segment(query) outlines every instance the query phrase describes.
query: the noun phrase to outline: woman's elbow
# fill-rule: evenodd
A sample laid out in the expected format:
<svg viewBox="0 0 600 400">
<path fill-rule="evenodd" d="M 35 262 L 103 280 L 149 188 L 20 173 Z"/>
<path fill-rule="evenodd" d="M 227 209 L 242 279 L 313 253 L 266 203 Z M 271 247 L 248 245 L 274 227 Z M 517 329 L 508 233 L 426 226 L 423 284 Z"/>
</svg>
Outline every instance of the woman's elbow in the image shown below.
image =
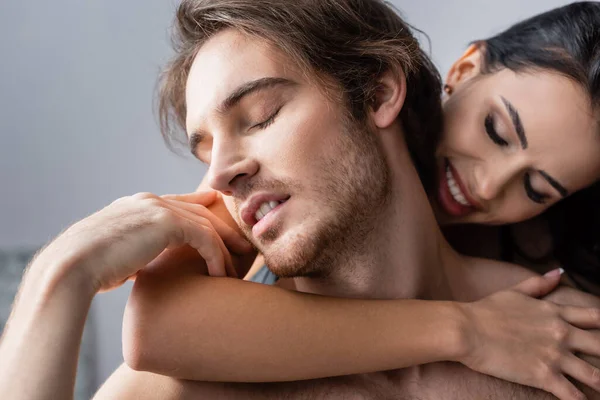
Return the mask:
<svg viewBox="0 0 600 400">
<path fill-rule="evenodd" d="M 151 299 L 148 294 L 152 289 L 141 280 L 136 282 L 130 296 L 125 309 L 122 330 L 122 345 L 124 361 L 130 368 L 136 371 L 146 371 L 150 372 L 154 369 L 154 365 L 161 355 L 156 352 L 160 352 L 161 346 L 157 343 L 159 334 L 158 330 L 162 324 L 158 321 L 160 310 L 153 306 Z"/>
</svg>

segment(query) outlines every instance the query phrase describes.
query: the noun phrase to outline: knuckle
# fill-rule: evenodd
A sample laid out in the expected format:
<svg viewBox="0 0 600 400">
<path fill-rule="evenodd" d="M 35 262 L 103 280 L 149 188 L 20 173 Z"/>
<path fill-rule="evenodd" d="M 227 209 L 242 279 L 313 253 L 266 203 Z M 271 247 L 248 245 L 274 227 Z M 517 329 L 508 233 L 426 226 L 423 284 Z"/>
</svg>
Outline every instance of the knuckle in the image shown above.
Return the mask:
<svg viewBox="0 0 600 400">
<path fill-rule="evenodd" d="M 155 209 L 168 210 L 168 208 L 166 208 L 164 203 L 158 198 L 148 198 L 146 199 L 140 200 L 140 203 L 144 205 L 144 207 L 148 207 L 152 209 Z"/>
<path fill-rule="evenodd" d="M 554 371 L 554 368 L 560 365 L 564 355 L 562 351 L 557 348 L 550 348 L 547 352 L 547 361 L 548 361 L 546 365 L 552 370 L 550 371 Z"/>
<path fill-rule="evenodd" d="M 541 311 L 545 313 L 552 314 L 557 314 L 559 309 L 559 306 L 553 303 L 546 301 L 541 303 Z"/>
<path fill-rule="evenodd" d="M 111 203 L 112 204 L 118 204 L 122 203 L 126 201 L 131 197 L 128 196 L 124 196 L 126 197 L 122 197 L 118 198 Z"/>
<path fill-rule="evenodd" d="M 152 220 L 156 223 L 162 225 L 177 225 L 177 216 L 172 212 L 168 209 L 163 207 L 156 207 L 152 212 Z"/>
<path fill-rule="evenodd" d="M 569 334 L 570 328 L 569 324 L 561 320 L 558 319 L 550 324 L 550 333 L 552 337 L 556 342 L 563 343 L 567 340 Z"/>
<path fill-rule="evenodd" d="M 206 219 L 202 218 L 204 219 L 199 220 L 201 221 L 201 225 L 205 226 L 207 228 L 213 232 L 216 232 L 216 230 L 214 226 L 210 220 Z"/>
<path fill-rule="evenodd" d="M 555 372 L 554 374 L 554 369 L 547 364 L 549 363 L 539 362 L 538 366 L 535 369 L 535 373 L 538 378 L 538 380 L 546 385 L 552 383 L 554 380 Z"/>
<path fill-rule="evenodd" d="M 585 395 L 574 386 L 572 386 L 570 390 L 570 393 L 573 399 L 578 400 L 586 400 L 587 398 Z"/>
<path fill-rule="evenodd" d="M 130 197 L 134 200 L 141 200 L 156 199 L 159 197 L 149 192 L 140 192 L 138 193 L 137 193 Z"/>
<path fill-rule="evenodd" d="M 592 308 L 587 312 L 589 312 L 590 320 L 594 323 L 600 324 L 600 308 Z"/>
<path fill-rule="evenodd" d="M 217 235 L 215 231 L 212 227 L 213 226 L 201 225 L 200 228 L 204 234 L 211 238 L 209 239 L 214 239 L 216 240 Z"/>
<path fill-rule="evenodd" d="M 590 376 L 590 380 L 592 384 L 597 389 L 599 386 L 600 388 L 600 369 L 596 367 L 591 367 Z"/>
</svg>

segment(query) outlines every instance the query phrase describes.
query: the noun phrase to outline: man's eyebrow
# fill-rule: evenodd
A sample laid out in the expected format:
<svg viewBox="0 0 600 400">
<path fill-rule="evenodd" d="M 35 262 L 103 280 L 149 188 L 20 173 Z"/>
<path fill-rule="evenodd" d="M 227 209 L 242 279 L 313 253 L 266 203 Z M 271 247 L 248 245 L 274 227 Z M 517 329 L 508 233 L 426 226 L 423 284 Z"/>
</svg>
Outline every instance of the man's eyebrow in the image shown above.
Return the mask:
<svg viewBox="0 0 600 400">
<path fill-rule="evenodd" d="M 527 137 L 526 137 L 524 128 L 520 117 L 518 112 L 514 106 L 505 98 L 501 96 L 504 104 L 510 116 L 514 126 L 514 128 L 521 143 L 522 149 L 527 149 L 528 145 Z"/>
<path fill-rule="evenodd" d="M 560 194 L 563 198 L 568 196 L 569 193 L 568 190 L 557 181 L 553 178 L 547 173 L 545 171 L 539 170 L 538 172 L 547 180 L 549 184 L 555 188 Z"/>
<path fill-rule="evenodd" d="M 293 86 L 297 84 L 289 79 L 271 77 L 267 77 L 245 83 L 240 86 L 231 93 L 221 104 L 217 109 L 218 114 L 224 114 L 240 102 L 244 97 L 261 90 L 268 89 L 277 86 Z"/>
<path fill-rule="evenodd" d="M 217 107 L 217 112 L 220 114 L 225 114 L 241 101 L 244 97 L 261 90 L 272 88 L 278 86 L 293 86 L 297 83 L 286 78 L 267 77 L 248 82 L 238 87 Z M 195 157 L 196 154 L 196 148 L 205 138 L 206 134 L 200 131 L 191 134 L 188 142 L 190 150 Z"/>
</svg>

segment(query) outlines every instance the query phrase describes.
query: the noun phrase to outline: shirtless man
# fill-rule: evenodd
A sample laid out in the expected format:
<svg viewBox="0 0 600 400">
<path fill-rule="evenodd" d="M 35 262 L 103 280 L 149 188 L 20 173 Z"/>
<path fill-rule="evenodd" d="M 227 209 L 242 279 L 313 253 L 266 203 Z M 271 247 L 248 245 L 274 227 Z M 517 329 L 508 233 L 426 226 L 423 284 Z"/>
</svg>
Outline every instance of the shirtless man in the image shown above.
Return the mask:
<svg viewBox="0 0 600 400">
<path fill-rule="evenodd" d="M 420 109 L 414 100 L 414 88 L 437 80 L 423 59 L 414 58 L 416 74 L 401 56 L 404 46 L 383 50 L 376 71 L 368 71 L 369 55 L 352 60 L 343 44 L 352 33 L 339 27 L 348 23 L 341 14 L 344 7 L 364 7 L 363 13 L 393 25 L 401 23 L 391 10 L 373 1 L 295 2 L 299 4 L 260 1 L 242 6 L 236 1 L 187 1 L 182 6 L 178 19 L 191 45 L 194 35 L 199 47 L 188 72 L 170 71 L 182 81 L 187 81 L 187 88 L 171 88 L 169 99 L 188 133 L 193 153 L 210 167 L 206 179 L 210 187 L 221 192 L 236 222 L 266 258 L 267 265 L 282 279 L 281 286 L 303 292 L 357 298 L 410 298 L 473 301 L 533 275 L 525 269 L 487 260 L 472 260 L 459 255 L 448 246 L 438 228 L 411 158 L 430 151 L 417 147 L 415 135 L 427 135 L 431 145 L 439 112 L 433 102 Z M 125 393 L 145 393 L 149 398 L 184 392 L 192 398 L 415 398 L 432 399 L 503 398 L 520 399 L 551 398 L 546 394 L 478 374 L 457 364 L 439 363 L 389 372 L 289 383 L 265 384 L 217 384 L 182 382 L 121 368 L 99 394 L 101 398 L 126 397 Z M 153 362 L 144 358 L 145 349 L 170 348 L 158 338 L 178 338 L 177 331 L 201 333 L 201 317 L 187 318 L 192 309 L 181 305 L 186 297 L 196 309 L 202 284 L 185 288 L 171 283 L 172 290 L 160 283 L 182 272 L 171 270 L 137 283 L 132 302 L 138 324 L 153 324 L 137 331 L 136 344 L 126 346 L 126 356 L 131 365 L 143 370 Z M 347 62 L 364 62 L 367 67 L 352 73 L 364 92 L 349 100 L 351 83 L 341 83 L 352 74 L 327 64 L 326 54 L 309 53 L 315 63 L 323 62 L 319 69 L 302 70 L 309 55 L 282 51 L 290 48 L 278 32 L 300 41 L 300 33 L 322 30 L 322 38 L 331 38 L 331 49 L 348 53 Z M 588 305 L 596 299 L 564 290 L 553 294 L 554 300 Z M 318 26 L 318 13 L 339 15 L 339 19 L 330 21 L 337 36 Z M 262 204 L 274 201 L 276 208 L 257 223 L 256 212 Z M 407 120 L 411 114 L 428 121 L 417 128 Z M 187 110 L 176 109 L 176 98 L 185 95 Z M 235 27 L 243 25 L 254 35 L 243 34 Z M 312 37 L 309 46 L 325 46 Z M 287 20 L 296 22 L 284 30 L 282 25 Z M 195 277 L 183 274 L 188 284 Z M 265 14 L 267 3 L 273 12 Z M 211 21 L 217 15 L 221 24 Z M 183 326 L 181 319 L 192 320 Z M 400 31 L 398 24 L 391 31 Z"/>
<path fill-rule="evenodd" d="M 408 39 L 399 36 L 401 20 L 389 9 L 375 0 L 301 1 L 219 0 L 211 1 L 184 1 L 179 14 L 180 22 L 200 39 L 187 38 L 191 56 L 172 66 L 184 73 L 177 82 L 188 82 L 184 93 L 172 88 L 171 97 L 188 111 L 176 116 L 185 123 L 193 150 L 199 159 L 209 164 L 208 181 L 212 188 L 221 192 L 232 215 L 288 289 L 322 295 L 383 299 L 404 298 L 473 301 L 533 276 L 524 269 L 496 262 L 466 258 L 453 251 L 441 235 L 412 159 L 425 166 L 427 162 L 419 135 L 429 135 L 439 129 L 438 81 Z M 230 265 L 219 238 L 201 228 L 205 221 L 194 214 L 194 202 L 201 202 L 204 194 L 163 198 L 143 194 L 121 200 L 69 229 L 38 256 L 27 275 L 0 351 L 6 357 L 0 364 L 0 388 L 9 388 L 10 398 L 66 398 L 73 385 L 63 369 L 74 369 L 78 343 L 89 303 L 97 290 L 109 290 L 156 258 L 163 249 L 187 243 L 198 249 L 214 274 L 222 264 Z M 222 384 L 183 381 L 121 368 L 98 393 L 97 398 L 314 399 L 318 398 L 387 399 L 546 399 L 550 395 L 473 372 L 460 364 L 438 363 L 392 371 L 289 383 L 263 384 Z M 213 305 L 186 302 L 209 278 L 181 269 L 159 272 L 154 282 L 139 278 L 138 300 L 158 295 L 184 313 L 187 307 L 208 307 Z M 350 40 L 356 31 L 370 27 L 352 25 L 352 15 L 365 15 L 385 26 L 396 38 L 380 49 L 361 48 Z M 589 306 L 594 299 L 565 289 L 553 293 L 554 301 Z M 318 47 L 328 42 L 343 55 L 344 65 Z M 164 311 L 138 305 L 139 318 Z M 144 347 L 130 350 L 130 362 L 143 357 Z M 215 301 L 232 298 L 226 291 L 212 292 Z M 425 90 L 430 83 L 431 98 L 417 96 L 414 89 Z M 236 20 L 256 20 L 261 30 L 250 24 L 236 26 Z M 379 54 L 381 63 L 369 63 L 368 52 Z M 256 213 L 266 202 L 272 210 L 263 216 Z M 303 43 L 312 53 L 312 59 L 301 53 Z M 575 392 L 562 394 L 564 398 L 582 398 Z M 312 34 L 325 40 L 305 42 Z M 334 75 L 338 67 L 346 68 L 344 74 Z M 551 378 L 555 371 L 537 371 Z M 90 257 L 103 247 L 102 257 Z M 123 223 L 137 216 L 139 223 Z M 456 344 L 455 338 L 448 337 L 448 345 Z M 273 41 L 287 36 L 288 43 Z M 162 335 L 165 346 L 171 337 Z"/>
</svg>

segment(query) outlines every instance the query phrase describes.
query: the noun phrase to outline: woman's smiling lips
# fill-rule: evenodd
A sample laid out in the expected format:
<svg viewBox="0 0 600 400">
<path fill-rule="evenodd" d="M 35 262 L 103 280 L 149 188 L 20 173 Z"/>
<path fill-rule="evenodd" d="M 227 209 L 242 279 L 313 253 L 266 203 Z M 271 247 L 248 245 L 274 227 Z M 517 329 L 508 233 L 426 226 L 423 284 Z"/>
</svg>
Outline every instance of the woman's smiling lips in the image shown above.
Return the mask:
<svg viewBox="0 0 600 400">
<path fill-rule="evenodd" d="M 439 171 L 439 182 L 438 195 L 439 201 L 445 211 L 449 214 L 455 216 L 464 216 L 482 207 L 471 197 L 458 173 L 452 165 L 446 158 Z"/>
</svg>

